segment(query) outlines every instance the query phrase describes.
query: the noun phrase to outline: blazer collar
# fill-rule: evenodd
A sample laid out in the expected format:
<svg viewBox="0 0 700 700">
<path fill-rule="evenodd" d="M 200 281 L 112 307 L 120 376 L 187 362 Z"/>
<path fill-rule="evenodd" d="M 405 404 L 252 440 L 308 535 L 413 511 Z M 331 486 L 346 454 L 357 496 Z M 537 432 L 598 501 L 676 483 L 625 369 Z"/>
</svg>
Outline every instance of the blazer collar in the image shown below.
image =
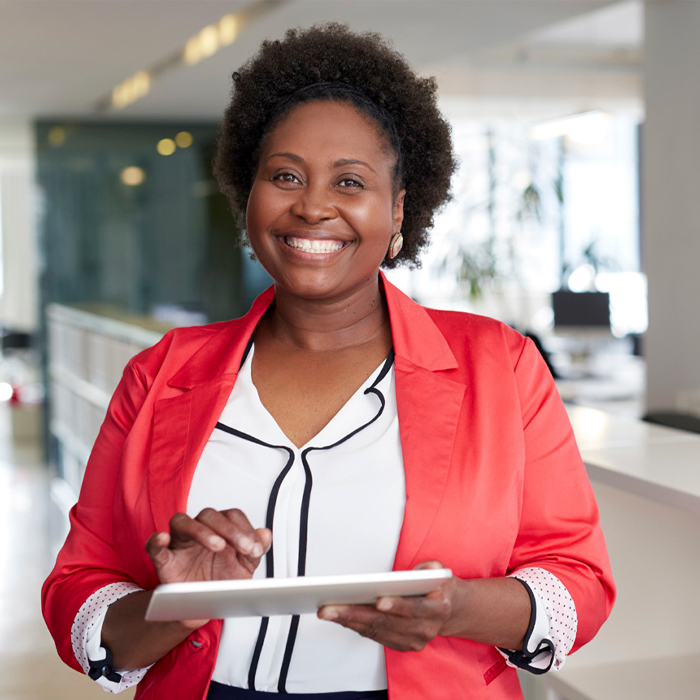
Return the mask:
<svg viewBox="0 0 700 700">
<path fill-rule="evenodd" d="M 223 324 L 223 328 L 194 353 L 178 372 L 169 379 L 168 384 L 174 387 L 188 389 L 230 376 L 234 378 L 237 374 L 246 348 L 258 323 L 274 300 L 274 288 L 272 285 L 258 296 L 248 312 L 242 317 Z"/>
<path fill-rule="evenodd" d="M 225 376 L 236 376 L 246 348 L 259 321 L 274 301 L 274 286 L 271 286 L 258 296 L 245 316 L 229 322 L 197 351 L 168 382 L 170 386 L 186 389 L 220 379 Z M 412 300 L 387 280 L 380 271 L 380 282 L 384 291 L 389 312 L 395 356 L 407 360 L 412 364 L 433 371 L 455 369 L 458 364 L 443 335 L 431 319 L 426 309 Z"/>
<path fill-rule="evenodd" d="M 457 368 L 458 364 L 444 336 L 434 323 L 426 309 L 415 302 L 388 281 L 381 271 L 380 279 L 383 286 L 389 312 L 394 351 L 397 358 L 403 358 L 415 365 L 431 371 L 447 370 Z"/>
</svg>

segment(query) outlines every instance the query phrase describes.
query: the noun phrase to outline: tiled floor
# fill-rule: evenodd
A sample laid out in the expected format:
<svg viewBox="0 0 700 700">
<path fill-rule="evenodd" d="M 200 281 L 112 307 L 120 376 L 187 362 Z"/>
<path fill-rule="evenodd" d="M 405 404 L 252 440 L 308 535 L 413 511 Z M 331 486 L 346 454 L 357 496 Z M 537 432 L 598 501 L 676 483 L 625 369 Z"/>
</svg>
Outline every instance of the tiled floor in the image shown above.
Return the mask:
<svg viewBox="0 0 700 700">
<path fill-rule="evenodd" d="M 70 669 L 60 661 L 41 617 L 40 604 L 40 587 L 51 566 L 49 519 L 49 477 L 38 446 L 32 442 L 13 439 L 10 423 L 10 407 L 0 402 L 0 700 L 86 700 L 109 697 L 91 681 Z M 119 695 L 120 700 L 134 697 L 130 689 Z"/>
</svg>

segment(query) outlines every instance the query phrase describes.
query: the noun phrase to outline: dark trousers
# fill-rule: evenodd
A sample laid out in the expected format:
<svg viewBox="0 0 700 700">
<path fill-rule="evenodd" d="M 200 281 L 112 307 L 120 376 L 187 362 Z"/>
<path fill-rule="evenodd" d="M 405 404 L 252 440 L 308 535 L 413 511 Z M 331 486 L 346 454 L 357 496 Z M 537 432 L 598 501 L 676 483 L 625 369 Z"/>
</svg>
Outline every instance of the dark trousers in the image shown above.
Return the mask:
<svg viewBox="0 0 700 700">
<path fill-rule="evenodd" d="M 207 696 L 207 700 L 271 700 L 275 698 L 287 700 L 387 700 L 387 691 L 343 692 L 304 694 L 284 694 L 255 691 L 229 686 L 212 681 Z"/>
</svg>

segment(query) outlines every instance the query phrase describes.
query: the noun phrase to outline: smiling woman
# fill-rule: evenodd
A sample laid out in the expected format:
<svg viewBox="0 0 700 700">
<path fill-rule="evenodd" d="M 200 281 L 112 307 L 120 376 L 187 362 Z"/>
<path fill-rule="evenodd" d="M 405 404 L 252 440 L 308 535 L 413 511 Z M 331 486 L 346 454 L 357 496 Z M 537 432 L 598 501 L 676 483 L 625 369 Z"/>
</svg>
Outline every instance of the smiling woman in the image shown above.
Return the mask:
<svg viewBox="0 0 700 700">
<path fill-rule="evenodd" d="M 262 699 L 276 692 L 297 699 L 328 700 L 458 698 L 509 700 L 522 697 L 514 667 L 537 673 L 560 667 L 569 652 L 592 638 L 611 609 L 614 590 L 593 496 L 554 382 L 532 343 L 498 322 L 472 315 L 424 309 L 400 293 L 382 275 L 379 268 L 416 263 L 437 207 L 446 200 L 453 163 L 448 128 L 435 106 L 435 81 L 419 78 L 380 37 L 331 25 L 288 33 L 282 42 L 270 42 L 234 76 L 234 93 L 224 121 L 216 167 L 221 186 L 245 221 L 250 245 L 274 282 L 242 319 L 198 328 L 178 329 L 129 362 L 92 453 L 69 536 L 43 592 L 45 615 L 64 660 L 113 692 L 138 683 L 137 698 Z M 314 614 L 147 623 L 143 617 L 154 588 L 161 583 L 246 578 L 365 573 L 446 566 L 454 576 L 423 597 L 382 597 L 373 605 L 326 605 Z"/>
</svg>

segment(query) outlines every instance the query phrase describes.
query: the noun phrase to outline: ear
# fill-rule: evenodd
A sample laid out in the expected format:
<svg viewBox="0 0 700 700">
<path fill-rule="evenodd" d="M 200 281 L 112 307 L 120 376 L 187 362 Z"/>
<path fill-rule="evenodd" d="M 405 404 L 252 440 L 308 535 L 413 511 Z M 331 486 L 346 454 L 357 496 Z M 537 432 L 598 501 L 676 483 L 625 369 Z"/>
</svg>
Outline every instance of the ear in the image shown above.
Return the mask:
<svg viewBox="0 0 700 700">
<path fill-rule="evenodd" d="M 402 189 L 398 192 L 393 209 L 393 220 L 394 224 L 393 233 L 400 232 L 404 216 L 404 211 L 403 207 L 406 190 Z"/>
</svg>

